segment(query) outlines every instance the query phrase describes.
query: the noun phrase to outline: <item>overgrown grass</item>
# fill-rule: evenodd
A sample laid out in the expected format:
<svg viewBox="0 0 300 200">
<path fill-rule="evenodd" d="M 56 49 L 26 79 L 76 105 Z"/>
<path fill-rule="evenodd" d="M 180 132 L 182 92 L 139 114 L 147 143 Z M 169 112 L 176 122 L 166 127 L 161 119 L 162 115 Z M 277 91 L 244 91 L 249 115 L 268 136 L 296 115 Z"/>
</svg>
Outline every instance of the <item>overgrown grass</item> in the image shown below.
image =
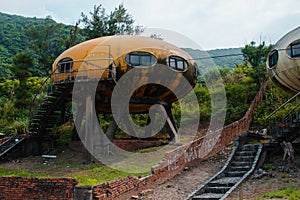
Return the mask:
<svg viewBox="0 0 300 200">
<path fill-rule="evenodd" d="M 19 170 L 14 169 L 10 169 L 0 168 L 0 177 L 5 176 L 11 176 L 24 177 L 35 178 L 33 177 L 38 178 L 46 178 L 51 177 L 47 174 L 43 174 L 35 172 L 29 172 L 28 170 L 20 169 L 22 170 L 18 169 Z"/>
<path fill-rule="evenodd" d="M 162 146 L 159 146 L 155 147 L 151 147 L 137 150 L 136 152 L 139 153 L 147 153 L 154 152 L 164 147 Z"/>
<path fill-rule="evenodd" d="M 290 187 L 285 187 L 276 191 L 272 192 L 268 192 L 264 194 L 263 195 L 263 196 L 258 199 L 261 200 L 262 200 L 266 198 L 284 198 L 290 200 L 299 200 L 300 198 L 300 189 L 299 189 L 294 186 L 288 186 Z"/>
<path fill-rule="evenodd" d="M 88 170 L 83 174 L 77 174 L 71 175 L 72 178 L 76 178 L 79 182 L 79 185 L 94 185 L 105 182 L 110 181 L 129 176 L 133 176 L 138 177 L 138 176 L 142 176 L 145 175 L 141 173 L 135 174 L 133 174 L 122 171 L 117 170 L 103 165 L 99 165 L 95 164 L 96 165 L 91 165 L 89 170 Z"/>
<path fill-rule="evenodd" d="M 264 164 L 263 165 L 263 169 L 266 170 L 275 170 L 276 168 L 276 166 L 275 166 L 270 163 L 266 163 Z"/>
<path fill-rule="evenodd" d="M 129 176 L 135 176 L 135 177 L 147 175 L 140 173 L 134 174 L 121 171 L 99 164 L 85 165 L 82 164 L 78 165 L 73 165 L 63 166 L 59 165 L 51 167 L 54 172 L 53 168 L 58 170 L 64 167 L 66 172 L 65 175 L 55 175 L 48 173 L 43 173 L 40 171 L 44 169 L 51 168 L 44 165 L 38 167 L 33 171 L 26 170 L 22 169 L 22 170 L 0 168 L 0 177 L 3 176 L 30 177 L 28 178 L 63 178 L 61 177 L 70 178 L 74 178 L 78 180 L 78 185 L 85 186 L 90 186 L 100 184 L 104 182 L 111 181 L 116 179 L 123 178 Z M 79 168 L 82 170 L 79 172 L 72 173 L 70 169 L 70 172 L 67 170 L 72 168 Z"/>
</svg>

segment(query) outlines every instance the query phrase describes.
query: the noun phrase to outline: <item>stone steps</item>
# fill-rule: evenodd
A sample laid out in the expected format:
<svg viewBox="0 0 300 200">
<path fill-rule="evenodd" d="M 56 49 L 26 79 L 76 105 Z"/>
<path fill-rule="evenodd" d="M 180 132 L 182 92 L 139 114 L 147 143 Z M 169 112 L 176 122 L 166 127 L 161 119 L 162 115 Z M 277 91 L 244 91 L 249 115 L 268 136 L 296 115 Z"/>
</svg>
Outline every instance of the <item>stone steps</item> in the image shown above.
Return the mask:
<svg viewBox="0 0 300 200">
<path fill-rule="evenodd" d="M 186 200 L 204 200 L 211 199 L 209 200 L 223 199 L 245 178 L 250 174 L 251 170 L 256 164 L 255 160 L 257 160 L 260 154 L 262 145 L 247 144 L 237 149 L 225 168 L 220 172 L 215 175 L 212 179 L 191 194 Z"/>
</svg>

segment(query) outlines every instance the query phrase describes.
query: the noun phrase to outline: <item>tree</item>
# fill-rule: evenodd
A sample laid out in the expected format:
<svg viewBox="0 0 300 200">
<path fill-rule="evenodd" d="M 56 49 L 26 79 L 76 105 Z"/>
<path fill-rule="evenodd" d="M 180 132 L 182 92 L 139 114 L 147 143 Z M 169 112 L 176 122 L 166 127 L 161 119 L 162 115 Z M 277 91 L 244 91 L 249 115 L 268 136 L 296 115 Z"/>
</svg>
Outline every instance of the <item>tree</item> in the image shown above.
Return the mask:
<svg viewBox="0 0 300 200">
<path fill-rule="evenodd" d="M 82 37 L 79 33 L 79 29 L 80 30 L 78 26 L 79 26 L 79 22 L 76 22 L 75 26 L 71 27 L 69 32 L 69 36 L 66 43 L 66 49 L 68 49 L 73 46 L 82 41 L 83 41 Z"/>
<path fill-rule="evenodd" d="M 17 53 L 13 59 L 13 65 L 11 69 L 11 70 L 13 73 L 15 78 L 21 81 L 20 82 L 20 83 L 24 83 L 31 75 L 29 68 L 32 67 L 33 63 L 33 58 L 29 55 L 30 54 L 26 52 L 24 53 Z"/>
<path fill-rule="evenodd" d="M 15 106 L 18 108 L 29 108 L 30 105 L 31 95 L 27 87 L 26 81 L 31 75 L 30 71 L 29 70 L 33 65 L 33 58 L 27 53 L 18 53 L 13 59 L 13 68 L 12 66 L 11 70 L 13 73 L 15 78 L 19 80 L 19 87 L 16 88 L 15 95 Z"/>
<path fill-rule="evenodd" d="M 44 19 L 44 23 L 35 24 L 31 24 L 27 26 L 23 30 L 28 39 L 27 42 L 29 49 L 34 55 L 38 62 L 40 66 L 39 65 L 40 70 L 37 70 L 38 75 L 48 75 L 50 70 L 51 70 L 51 66 L 54 60 L 61 52 L 65 50 L 67 38 L 63 24 L 58 24 L 50 18 L 52 17 L 50 15 Z"/>
<path fill-rule="evenodd" d="M 233 122 L 243 117 L 250 105 L 257 92 L 258 87 L 258 83 L 252 78 L 254 69 L 249 63 L 245 62 L 240 63 L 242 64 L 236 64 L 236 67 L 232 70 L 222 70 L 221 74 L 223 78 L 225 84 L 226 96 L 227 100 L 226 123 L 228 124 Z"/>
<path fill-rule="evenodd" d="M 122 34 L 132 34 L 134 31 L 134 27 L 133 25 L 134 21 L 131 15 L 127 13 L 127 11 L 121 3 L 113 12 L 111 12 L 107 22 L 108 26 L 108 30 L 107 33 L 111 35 Z"/>
<path fill-rule="evenodd" d="M 249 62 L 253 67 L 256 74 L 256 77 L 252 77 L 261 85 L 267 78 L 266 67 L 265 63 L 267 58 L 267 56 L 270 51 L 272 47 L 272 45 L 266 46 L 264 41 L 256 47 L 256 44 L 253 40 L 251 43 L 246 45 L 242 50 L 243 58 L 244 56 L 245 60 Z"/>
<path fill-rule="evenodd" d="M 80 21 L 78 22 L 83 23 L 83 29 L 82 33 L 86 38 L 87 39 L 92 39 L 98 37 L 100 37 L 106 35 L 107 16 L 105 13 L 105 9 L 101 7 L 103 6 L 100 4 L 101 5 L 97 6 L 95 4 L 93 12 L 88 13 L 91 15 L 91 19 L 89 19 L 89 17 L 83 13 L 81 13 L 81 19 L 78 20 Z"/>
<path fill-rule="evenodd" d="M 142 32 L 142 27 L 138 26 L 134 27 L 134 22 L 133 18 L 127 11 L 125 7 L 121 4 L 117 7 L 108 15 L 106 13 L 104 9 L 101 4 L 98 6 L 94 5 L 94 10 L 88 14 L 92 15 L 89 17 L 83 13 L 81 13 L 81 17 L 78 21 L 83 24 L 82 36 L 83 34 L 86 39 L 91 39 L 104 36 L 123 34 L 129 34 L 138 33 Z"/>
</svg>

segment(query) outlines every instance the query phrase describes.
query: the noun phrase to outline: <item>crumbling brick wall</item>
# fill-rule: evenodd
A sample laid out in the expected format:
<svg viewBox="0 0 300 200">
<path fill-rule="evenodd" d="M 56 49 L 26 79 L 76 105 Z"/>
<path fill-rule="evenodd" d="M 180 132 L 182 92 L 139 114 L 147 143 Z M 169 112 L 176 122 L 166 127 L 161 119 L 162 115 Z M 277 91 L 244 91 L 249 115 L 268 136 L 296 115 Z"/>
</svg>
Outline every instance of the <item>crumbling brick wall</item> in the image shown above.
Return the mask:
<svg viewBox="0 0 300 200">
<path fill-rule="evenodd" d="M 65 178 L 60 178 L 56 179 L 52 178 L 36 178 L 14 177 L 0 177 L 0 199 L 13 200 L 35 199 L 60 200 L 74 199 L 74 191 L 75 185 L 79 182 L 75 179 Z"/>
<path fill-rule="evenodd" d="M 115 140 L 113 141 L 116 146 L 126 151 L 133 152 L 137 150 L 151 147 L 155 147 L 163 145 L 163 142 L 159 140 L 135 140 L 129 139 L 131 140 Z"/>
</svg>

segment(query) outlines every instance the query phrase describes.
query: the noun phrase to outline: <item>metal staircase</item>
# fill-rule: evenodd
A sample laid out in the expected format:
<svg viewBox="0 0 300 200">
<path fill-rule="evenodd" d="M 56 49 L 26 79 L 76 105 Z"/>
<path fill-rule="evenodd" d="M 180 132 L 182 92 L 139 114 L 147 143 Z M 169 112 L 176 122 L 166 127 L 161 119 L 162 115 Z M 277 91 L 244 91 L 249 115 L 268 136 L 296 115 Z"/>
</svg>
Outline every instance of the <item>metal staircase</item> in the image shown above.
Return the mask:
<svg viewBox="0 0 300 200">
<path fill-rule="evenodd" d="M 59 64 L 55 70 L 51 73 L 38 90 L 35 95 L 33 102 L 33 106 L 30 117 L 29 128 L 29 135 L 44 135 L 52 129 L 56 125 L 60 125 L 64 122 L 62 118 L 65 112 L 64 107 L 66 103 L 72 100 L 72 94 L 73 87 L 75 82 L 80 83 L 87 83 L 97 81 L 115 81 L 116 75 L 116 67 L 114 64 L 110 64 L 114 58 L 109 57 L 107 58 L 99 58 L 95 59 L 65 62 Z M 75 63 L 80 64 L 84 68 L 88 68 L 83 70 L 69 70 L 70 63 Z M 47 96 L 41 103 L 37 102 L 38 96 L 43 96 L 46 92 Z M 106 68 L 102 67 L 103 64 L 106 64 L 111 67 Z M 107 55 L 110 55 L 110 46 L 109 51 Z M 102 77 L 99 77 L 99 73 Z"/>
<path fill-rule="evenodd" d="M 270 133 L 276 141 L 280 142 L 285 141 L 293 142 L 296 139 L 300 137 L 300 120 L 298 119 L 294 119 L 292 122 L 284 124 L 274 127 L 269 127 L 269 131 Z"/>
<path fill-rule="evenodd" d="M 240 147 L 234 147 L 232 153 L 223 169 L 219 172 L 190 195 L 188 196 L 186 200 L 220 200 L 224 199 L 240 184 L 254 171 L 258 162 L 263 146 L 260 144 L 247 144 Z"/>
<path fill-rule="evenodd" d="M 296 138 L 300 137 L 300 103 L 294 104 L 294 105 L 285 116 L 280 119 L 276 118 L 274 118 L 274 116 L 279 110 L 283 109 L 287 105 L 292 103 L 292 101 L 297 101 L 297 97 L 299 97 L 300 93 L 298 93 L 295 95 L 275 110 L 266 118 L 266 123 L 268 124 L 264 127 L 267 128 L 269 133 L 268 134 L 273 137 L 273 140 L 280 142 L 284 140 L 286 141 L 293 142 Z"/>
<path fill-rule="evenodd" d="M 0 145 L 0 157 L 4 156 L 5 154 L 9 152 L 18 145 L 22 143 L 26 138 L 25 136 L 14 136 L 12 137 L 11 137 Z"/>
<path fill-rule="evenodd" d="M 32 135 L 40 135 L 50 130 L 56 125 L 62 122 L 62 117 L 64 113 L 64 109 L 63 108 L 68 100 L 71 92 L 71 87 L 67 85 L 61 85 L 58 87 L 56 87 L 55 91 L 48 93 L 48 95 L 38 106 L 36 110 L 32 116 L 29 123 L 29 134 Z"/>
</svg>

